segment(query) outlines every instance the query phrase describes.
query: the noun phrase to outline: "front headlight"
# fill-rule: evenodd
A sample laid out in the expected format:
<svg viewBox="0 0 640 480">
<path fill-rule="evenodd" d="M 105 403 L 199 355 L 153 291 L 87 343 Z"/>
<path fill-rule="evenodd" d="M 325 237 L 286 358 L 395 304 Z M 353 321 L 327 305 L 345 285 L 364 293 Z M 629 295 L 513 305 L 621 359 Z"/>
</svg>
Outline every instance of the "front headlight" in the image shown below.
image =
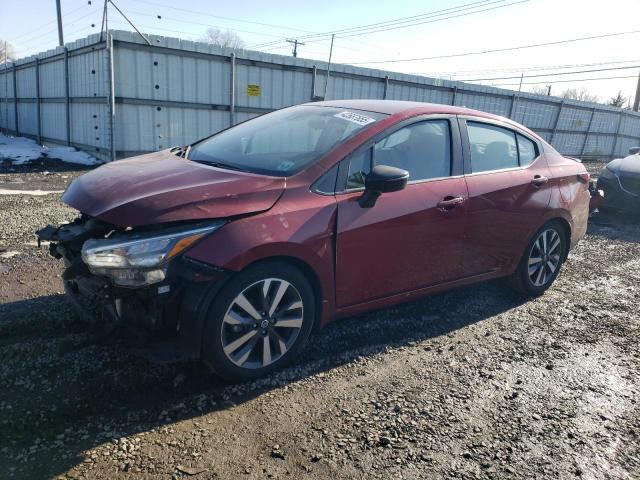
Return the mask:
<svg viewBox="0 0 640 480">
<path fill-rule="evenodd" d="M 155 283 L 162 281 L 165 277 L 167 262 L 206 235 L 221 227 L 225 222 L 220 221 L 201 227 L 177 230 L 160 235 L 156 234 L 137 235 L 127 238 L 105 239 L 92 239 L 85 242 L 82 248 L 82 258 L 84 262 L 94 274 L 110 276 L 116 284 L 124 286 L 138 286 Z"/>
</svg>

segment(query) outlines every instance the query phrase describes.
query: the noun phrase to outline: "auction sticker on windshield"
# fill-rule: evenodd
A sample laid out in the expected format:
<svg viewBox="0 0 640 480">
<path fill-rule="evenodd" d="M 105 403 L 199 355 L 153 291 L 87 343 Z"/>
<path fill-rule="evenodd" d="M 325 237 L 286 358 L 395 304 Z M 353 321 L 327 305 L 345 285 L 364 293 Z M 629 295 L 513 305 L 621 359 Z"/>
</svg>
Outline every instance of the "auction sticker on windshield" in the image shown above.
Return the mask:
<svg viewBox="0 0 640 480">
<path fill-rule="evenodd" d="M 367 125 L 376 121 L 375 119 L 367 116 L 349 111 L 344 111 L 334 115 L 334 117 L 341 118 L 348 121 L 355 123 L 361 126 Z"/>
</svg>

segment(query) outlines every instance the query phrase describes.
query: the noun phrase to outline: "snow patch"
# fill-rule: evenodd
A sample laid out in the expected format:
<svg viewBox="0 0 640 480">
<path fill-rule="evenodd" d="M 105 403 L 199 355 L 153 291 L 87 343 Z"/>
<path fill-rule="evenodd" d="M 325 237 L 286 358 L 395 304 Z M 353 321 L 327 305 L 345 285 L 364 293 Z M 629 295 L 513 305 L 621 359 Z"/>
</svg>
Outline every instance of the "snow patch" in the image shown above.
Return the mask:
<svg viewBox="0 0 640 480">
<path fill-rule="evenodd" d="M 0 189 L 0 195 L 27 195 L 40 196 L 52 194 L 56 194 L 63 193 L 63 190 L 48 191 L 44 190 L 20 190 L 4 189 Z"/>
<path fill-rule="evenodd" d="M 39 145 L 34 141 L 30 139 L 22 137 L 11 137 L 0 135 L 0 160 L 5 159 L 10 160 L 13 165 L 21 165 L 40 158 L 45 157 L 52 159 L 57 159 L 69 163 L 85 165 L 96 165 L 100 163 L 96 158 L 84 152 L 71 147 L 62 146 L 48 147 Z"/>
<path fill-rule="evenodd" d="M 0 258 L 6 259 L 11 258 L 15 256 L 20 255 L 20 252 L 18 251 L 6 251 L 1 253 L 0 254 Z"/>
</svg>

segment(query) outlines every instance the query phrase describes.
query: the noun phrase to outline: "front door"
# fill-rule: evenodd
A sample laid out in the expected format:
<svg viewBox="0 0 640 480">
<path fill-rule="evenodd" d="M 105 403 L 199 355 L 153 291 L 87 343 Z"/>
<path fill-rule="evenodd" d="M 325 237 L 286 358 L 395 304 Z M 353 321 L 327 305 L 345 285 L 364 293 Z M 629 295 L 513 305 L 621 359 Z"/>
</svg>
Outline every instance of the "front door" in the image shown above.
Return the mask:
<svg viewBox="0 0 640 480">
<path fill-rule="evenodd" d="M 461 153 L 457 131 L 452 143 L 452 128 L 458 128 L 447 119 L 419 121 L 399 129 L 379 141 L 374 145 L 347 158 L 348 168 L 345 193 L 338 195 L 336 288 L 337 303 L 339 308 L 357 304 L 457 279 L 464 275 L 460 259 L 464 234 L 467 192 L 463 176 L 451 176 L 455 157 Z M 363 178 L 373 165 L 389 165 L 407 170 L 410 174 L 409 183 L 404 190 L 381 195 L 372 208 L 361 208 L 357 201 L 362 194 Z"/>
</svg>

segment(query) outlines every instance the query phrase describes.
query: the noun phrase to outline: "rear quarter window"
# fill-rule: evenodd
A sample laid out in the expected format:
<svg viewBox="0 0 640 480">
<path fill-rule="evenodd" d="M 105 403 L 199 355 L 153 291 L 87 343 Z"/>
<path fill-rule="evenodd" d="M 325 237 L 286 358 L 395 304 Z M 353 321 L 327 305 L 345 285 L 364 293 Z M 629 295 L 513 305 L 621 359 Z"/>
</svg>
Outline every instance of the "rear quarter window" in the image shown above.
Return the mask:
<svg viewBox="0 0 640 480">
<path fill-rule="evenodd" d="M 520 134 L 517 134 L 518 150 L 519 158 L 520 162 L 520 166 L 526 166 L 532 163 L 538 156 L 538 152 L 536 144 L 534 142 Z"/>
</svg>

